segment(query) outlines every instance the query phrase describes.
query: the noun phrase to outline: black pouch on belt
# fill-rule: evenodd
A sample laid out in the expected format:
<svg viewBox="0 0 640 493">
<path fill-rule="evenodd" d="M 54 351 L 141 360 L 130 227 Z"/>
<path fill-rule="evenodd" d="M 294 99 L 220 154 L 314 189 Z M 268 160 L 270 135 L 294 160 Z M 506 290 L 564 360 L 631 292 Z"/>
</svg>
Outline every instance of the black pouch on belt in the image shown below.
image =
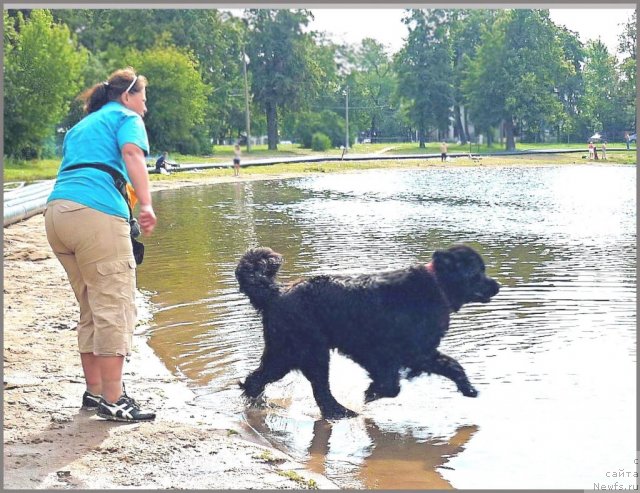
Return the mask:
<svg viewBox="0 0 640 493">
<path fill-rule="evenodd" d="M 132 237 L 131 239 L 132 243 L 134 259 L 135 259 L 137 265 L 140 265 L 142 263 L 144 255 L 144 244 L 138 241 Z"/>
</svg>

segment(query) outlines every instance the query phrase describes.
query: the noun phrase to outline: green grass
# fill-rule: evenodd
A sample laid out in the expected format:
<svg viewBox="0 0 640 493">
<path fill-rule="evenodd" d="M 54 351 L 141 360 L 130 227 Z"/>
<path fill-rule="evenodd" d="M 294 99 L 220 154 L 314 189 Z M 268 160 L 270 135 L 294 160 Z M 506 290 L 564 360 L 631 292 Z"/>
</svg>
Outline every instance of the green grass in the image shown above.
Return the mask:
<svg viewBox="0 0 640 493">
<path fill-rule="evenodd" d="M 440 142 L 427 142 L 424 148 L 419 148 L 417 143 L 383 144 L 373 144 L 374 146 L 385 147 L 394 147 L 389 152 L 390 154 L 435 153 L 440 153 Z M 485 144 L 480 145 L 475 143 L 468 144 L 462 144 L 448 143 L 448 153 L 458 153 L 460 152 L 477 154 L 505 152 L 505 144 L 495 143 L 490 147 Z M 587 143 L 526 143 L 516 142 L 515 151 L 540 150 L 569 149 L 581 149 L 587 152 Z M 607 142 L 607 149 L 620 148 L 625 148 L 625 143 Z M 635 152 L 635 146 L 632 145 L 632 152 Z M 373 150 L 364 152 L 372 152 L 377 149 Z M 598 151 L 601 146 L 598 144 Z"/>
<path fill-rule="evenodd" d="M 416 154 L 416 161 L 373 161 L 277 164 L 269 166 L 251 166 L 242 168 L 241 174 L 272 174 L 314 172 L 330 172 L 354 169 L 401 167 L 413 166 L 425 162 L 419 155 L 439 153 L 439 143 L 431 142 L 424 148 L 419 148 L 417 143 L 385 144 L 356 144 L 349 150 L 349 154 L 368 154 L 385 150 L 384 155 L 392 159 L 394 155 Z M 3 179 L 5 183 L 15 181 L 30 182 L 55 178 L 60 164 L 60 159 L 21 161 L 5 158 L 3 170 Z M 243 147 L 243 161 L 273 157 L 283 157 L 329 155 L 341 156 L 341 149 L 332 149 L 326 152 L 316 152 L 298 147 L 296 144 L 280 144 L 277 151 L 269 151 L 266 145 L 252 147 L 250 153 Z M 529 162 L 566 164 L 585 162 L 580 153 L 552 156 L 512 156 L 501 158 L 483 157 L 482 164 L 514 164 L 525 161 Z M 230 162 L 233 156 L 233 146 L 216 146 L 215 153 L 209 156 L 201 156 L 170 154 L 170 160 L 182 164 L 213 164 Z M 515 150 L 552 149 L 583 149 L 585 157 L 588 151 L 585 144 L 524 144 L 518 143 Z M 636 164 L 636 152 L 634 148 L 630 151 L 609 151 L 609 162 L 624 164 Z M 472 154 L 503 151 L 503 146 L 495 145 L 491 147 L 472 145 Z M 169 175 L 150 175 L 152 180 L 185 179 L 184 174 L 180 172 Z M 231 174 L 229 169 L 204 170 L 205 176 L 225 176 Z M 469 146 L 449 144 L 449 153 L 469 152 Z M 608 149 L 625 148 L 623 143 L 608 143 Z M 474 163 L 465 163 L 463 158 L 459 158 L 455 163 L 461 165 Z M 152 167 L 156 158 L 150 158 L 147 163 Z"/>
<path fill-rule="evenodd" d="M 32 182 L 34 181 L 55 178 L 60 163 L 60 159 L 54 159 L 27 161 L 18 161 L 5 157 L 3 165 L 3 177 L 4 183 L 16 181 Z"/>
<path fill-rule="evenodd" d="M 277 471 L 277 474 L 287 478 L 308 489 L 318 489 L 318 485 L 316 481 L 312 479 L 306 480 L 295 471 L 291 470 L 285 471 Z"/>
</svg>

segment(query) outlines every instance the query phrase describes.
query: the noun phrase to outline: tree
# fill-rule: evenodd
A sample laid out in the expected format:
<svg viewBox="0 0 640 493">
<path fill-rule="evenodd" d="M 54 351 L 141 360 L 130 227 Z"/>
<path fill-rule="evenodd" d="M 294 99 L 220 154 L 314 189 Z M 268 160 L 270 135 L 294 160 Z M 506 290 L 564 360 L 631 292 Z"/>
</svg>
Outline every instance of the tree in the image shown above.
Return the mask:
<svg viewBox="0 0 640 493">
<path fill-rule="evenodd" d="M 424 147 L 427 130 L 432 126 L 444 133 L 450 124 L 451 107 L 453 103 L 452 68 L 452 54 L 447 21 L 449 12 L 439 9 L 428 9 L 426 10 L 410 10 L 404 21 L 408 26 L 409 34 L 406 44 L 396 55 L 395 64 L 398 80 L 397 91 L 406 108 L 409 120 L 415 124 L 419 131 L 420 147 Z"/>
<path fill-rule="evenodd" d="M 453 87 L 454 109 L 454 131 L 462 143 L 471 141 L 468 113 L 465 108 L 465 101 L 463 89 L 463 81 L 472 60 L 475 56 L 483 34 L 493 23 L 497 14 L 496 10 L 476 9 L 452 10 L 451 15 L 451 32 L 453 56 Z"/>
<path fill-rule="evenodd" d="M 149 84 L 147 92 L 147 104 L 149 111 L 145 118 L 151 145 L 160 150 L 175 149 L 183 153 L 195 153 L 210 152 L 211 143 L 197 138 L 204 133 L 198 131 L 199 127 L 205 124 L 204 118 L 210 87 L 202 81 L 198 68 L 198 64 L 193 55 L 170 45 L 160 45 L 141 52 L 132 49 L 125 60 L 148 78 Z"/>
<path fill-rule="evenodd" d="M 625 56 L 620 66 L 621 74 L 621 103 L 625 120 L 625 130 L 631 129 L 636 130 L 636 101 L 637 59 L 636 48 L 637 44 L 637 11 L 634 10 L 628 22 L 623 25 L 623 31 L 619 36 L 619 44 L 618 48 L 620 53 Z"/>
<path fill-rule="evenodd" d="M 278 135 L 278 111 L 298 110 L 306 105 L 310 99 L 315 98 L 327 74 L 323 69 L 324 65 L 315 61 L 314 55 L 318 54 L 312 33 L 304 33 L 302 28 L 308 25 L 310 13 L 305 10 L 293 10 L 253 9 L 246 12 L 249 31 L 247 50 L 250 61 L 249 66 L 252 76 L 252 91 L 255 101 L 260 104 L 265 112 L 267 123 L 268 149 L 273 150 L 277 149 Z"/>
<path fill-rule="evenodd" d="M 474 122 L 479 121 L 484 128 L 503 122 L 506 139 L 506 150 L 515 150 L 515 127 L 536 135 L 547 126 L 556 124 L 562 114 L 563 108 L 558 96 L 558 85 L 572 72 L 572 66 L 566 59 L 556 33 L 556 28 L 549 18 L 548 11 L 540 10 L 519 9 L 501 11 L 491 30 L 485 31 L 477 56 L 473 59 L 463 85 Z"/>
<path fill-rule="evenodd" d="M 56 125 L 66 116 L 71 99 L 78 94 L 83 84 L 82 71 L 86 58 L 86 51 L 79 49 L 67 26 L 54 23 L 51 13 L 46 10 L 32 10 L 27 20 L 20 11 L 14 18 L 5 10 L 3 15 L 5 28 L 4 41 L 5 50 L 4 65 L 4 149 L 6 154 L 23 158 L 40 157 L 45 140 L 55 137 Z"/>
<path fill-rule="evenodd" d="M 354 121 L 359 120 L 361 128 L 366 129 L 373 142 L 382 135 L 392 135 L 389 130 L 394 127 L 387 120 L 393 106 L 392 100 L 395 92 L 395 77 L 392 60 L 381 43 L 371 38 L 364 38 L 355 53 L 354 58 L 354 68 L 350 75 L 349 87 L 351 104 L 355 109 L 350 117 Z"/>
<path fill-rule="evenodd" d="M 619 83 L 616 71 L 616 60 L 614 56 L 610 55 L 606 46 L 599 40 L 587 42 L 585 64 L 583 70 L 583 75 L 585 87 L 582 105 L 582 118 L 586 125 L 589 133 L 597 131 L 602 132 L 616 130 L 620 127 L 624 128 L 624 124 L 620 120 L 620 100 Z"/>
<path fill-rule="evenodd" d="M 561 132 L 566 133 L 568 143 L 572 138 L 584 140 L 580 127 L 581 121 L 579 111 L 584 93 L 584 83 L 582 71 L 585 55 L 584 47 L 577 34 L 559 26 L 557 26 L 557 36 L 562 48 L 565 58 L 573 68 L 565 74 L 567 76 L 558 81 L 557 92 L 563 107 L 563 112 L 556 120 L 558 133 L 557 137 L 558 143 L 561 139 Z"/>
<path fill-rule="evenodd" d="M 80 41 L 108 66 L 120 61 L 126 51 L 132 48 L 142 52 L 160 44 L 172 45 L 192 53 L 203 81 L 214 89 L 209 93 L 204 125 L 197 129 L 200 135 L 194 136 L 199 140 L 213 139 L 219 141 L 233 134 L 237 134 L 245 125 L 245 111 L 242 69 L 242 52 L 245 29 L 241 20 L 216 9 L 98 9 L 94 10 L 57 10 L 56 16 L 67 23 L 78 35 Z"/>
</svg>

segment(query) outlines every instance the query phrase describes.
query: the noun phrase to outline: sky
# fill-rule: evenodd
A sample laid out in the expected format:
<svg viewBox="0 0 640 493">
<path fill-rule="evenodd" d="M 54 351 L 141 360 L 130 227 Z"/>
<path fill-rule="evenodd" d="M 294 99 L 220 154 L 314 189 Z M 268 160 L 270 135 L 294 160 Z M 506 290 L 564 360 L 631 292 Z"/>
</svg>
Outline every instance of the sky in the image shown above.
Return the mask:
<svg viewBox="0 0 640 493">
<path fill-rule="evenodd" d="M 309 27 L 314 30 L 326 32 L 333 41 L 357 44 L 365 37 L 371 37 L 388 46 L 391 52 L 399 51 L 407 34 L 406 28 L 401 21 L 403 10 L 397 8 L 359 9 L 311 8 L 315 18 Z M 565 26 L 570 30 L 578 32 L 581 42 L 599 38 L 607 45 L 611 54 L 617 53 L 618 35 L 622 30 L 619 24 L 627 22 L 633 12 L 633 8 L 565 8 L 563 9 L 550 9 L 550 17 L 555 24 Z"/>
</svg>

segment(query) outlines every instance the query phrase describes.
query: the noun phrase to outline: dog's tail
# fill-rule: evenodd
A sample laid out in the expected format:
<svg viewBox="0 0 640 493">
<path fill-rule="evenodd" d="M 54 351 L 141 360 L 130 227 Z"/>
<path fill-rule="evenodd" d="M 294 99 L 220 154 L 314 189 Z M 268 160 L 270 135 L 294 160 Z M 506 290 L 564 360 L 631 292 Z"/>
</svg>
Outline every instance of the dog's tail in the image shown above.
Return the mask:
<svg viewBox="0 0 640 493">
<path fill-rule="evenodd" d="M 261 247 L 247 251 L 240 260 L 235 270 L 235 274 L 241 292 L 248 296 L 251 303 L 258 311 L 262 311 L 270 302 L 274 298 L 279 296 L 280 292 L 280 286 L 275 280 L 276 275 L 283 261 L 282 256 L 269 248 Z"/>
</svg>

